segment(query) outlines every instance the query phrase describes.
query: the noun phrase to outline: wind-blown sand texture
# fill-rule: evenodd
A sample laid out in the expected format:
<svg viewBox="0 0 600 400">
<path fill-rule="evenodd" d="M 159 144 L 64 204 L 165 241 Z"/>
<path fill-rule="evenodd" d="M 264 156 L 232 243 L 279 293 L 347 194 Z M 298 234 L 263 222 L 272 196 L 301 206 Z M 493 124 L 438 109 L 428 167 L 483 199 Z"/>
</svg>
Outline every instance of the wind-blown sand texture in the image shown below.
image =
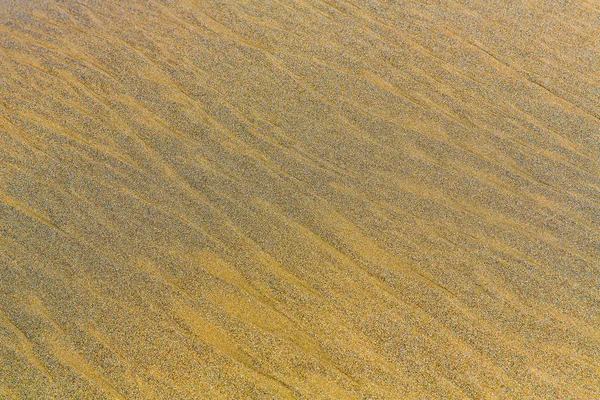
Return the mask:
<svg viewBox="0 0 600 400">
<path fill-rule="evenodd" d="M 596 1 L 455 0 L 134 0 L 0 0 L 0 399 L 600 399 L 600 3 Z"/>
</svg>

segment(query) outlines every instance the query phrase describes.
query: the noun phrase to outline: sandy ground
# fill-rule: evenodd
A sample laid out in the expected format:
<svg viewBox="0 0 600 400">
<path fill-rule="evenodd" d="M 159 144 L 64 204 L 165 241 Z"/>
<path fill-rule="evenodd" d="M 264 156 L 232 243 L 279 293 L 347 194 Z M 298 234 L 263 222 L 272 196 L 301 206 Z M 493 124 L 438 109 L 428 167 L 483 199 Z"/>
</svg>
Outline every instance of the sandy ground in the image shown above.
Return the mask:
<svg viewBox="0 0 600 400">
<path fill-rule="evenodd" d="M 0 399 L 599 399 L 600 387 L 600 3 L 595 0 L 551 1 L 448 0 L 406 1 L 368 0 L 79 0 L 41 1 L 0 0 Z"/>
</svg>

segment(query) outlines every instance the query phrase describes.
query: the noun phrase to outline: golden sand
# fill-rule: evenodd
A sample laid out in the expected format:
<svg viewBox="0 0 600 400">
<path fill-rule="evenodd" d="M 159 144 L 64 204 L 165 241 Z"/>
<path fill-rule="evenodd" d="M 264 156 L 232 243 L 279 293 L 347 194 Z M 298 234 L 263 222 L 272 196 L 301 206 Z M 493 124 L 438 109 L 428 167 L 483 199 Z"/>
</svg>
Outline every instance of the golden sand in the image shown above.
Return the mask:
<svg viewBox="0 0 600 400">
<path fill-rule="evenodd" d="M 0 0 L 0 399 L 600 399 L 600 3 L 595 0 L 550 1 L 444 0 L 143 0 Z"/>
</svg>

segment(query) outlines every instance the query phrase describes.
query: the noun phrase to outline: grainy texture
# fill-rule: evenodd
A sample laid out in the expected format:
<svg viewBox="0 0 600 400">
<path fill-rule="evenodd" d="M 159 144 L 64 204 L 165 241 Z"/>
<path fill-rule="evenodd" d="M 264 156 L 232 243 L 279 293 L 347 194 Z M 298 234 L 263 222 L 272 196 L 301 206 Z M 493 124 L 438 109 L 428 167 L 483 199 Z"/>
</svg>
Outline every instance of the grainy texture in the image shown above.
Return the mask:
<svg viewBox="0 0 600 400">
<path fill-rule="evenodd" d="M 448 0 L 406 1 L 370 0 L 108 0 L 0 0 L 0 399 L 600 399 L 600 3 L 595 0 L 551 1 Z"/>
</svg>

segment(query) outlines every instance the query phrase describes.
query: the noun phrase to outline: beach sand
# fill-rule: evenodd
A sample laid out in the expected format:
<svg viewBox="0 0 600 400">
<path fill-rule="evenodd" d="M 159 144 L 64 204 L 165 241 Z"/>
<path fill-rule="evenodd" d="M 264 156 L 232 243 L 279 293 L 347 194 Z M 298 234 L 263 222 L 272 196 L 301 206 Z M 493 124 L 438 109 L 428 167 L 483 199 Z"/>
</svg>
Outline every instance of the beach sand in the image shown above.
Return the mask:
<svg viewBox="0 0 600 400">
<path fill-rule="evenodd" d="M 0 0 L 0 399 L 599 399 L 600 387 L 600 4 L 596 1 L 388 0 L 56 0 Z"/>
</svg>

